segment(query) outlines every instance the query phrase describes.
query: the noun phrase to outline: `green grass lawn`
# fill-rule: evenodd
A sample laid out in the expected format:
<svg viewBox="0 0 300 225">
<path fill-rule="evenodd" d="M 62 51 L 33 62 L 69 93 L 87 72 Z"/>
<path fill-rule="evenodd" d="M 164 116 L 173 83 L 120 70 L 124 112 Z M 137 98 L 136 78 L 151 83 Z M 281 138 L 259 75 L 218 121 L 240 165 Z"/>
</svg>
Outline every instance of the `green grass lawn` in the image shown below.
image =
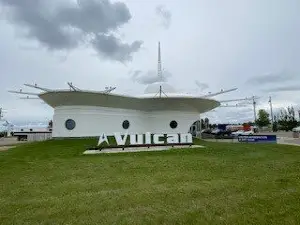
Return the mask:
<svg viewBox="0 0 300 225">
<path fill-rule="evenodd" d="M 0 152 L 0 223 L 5 225 L 14 224 L 20 225 L 25 224 L 31 225 L 38 224 L 71 224 L 130 224 L 231 224 L 235 225 L 242 224 L 265 225 L 278 224 L 300 224 L 300 148 L 293 146 L 253 144 L 205 143 L 206 149 L 175 150 L 160 152 L 152 152 L 109 154 L 83 156 L 84 146 L 95 144 L 97 140 L 53 140 L 41 143 L 27 144 L 5 152 Z"/>
</svg>

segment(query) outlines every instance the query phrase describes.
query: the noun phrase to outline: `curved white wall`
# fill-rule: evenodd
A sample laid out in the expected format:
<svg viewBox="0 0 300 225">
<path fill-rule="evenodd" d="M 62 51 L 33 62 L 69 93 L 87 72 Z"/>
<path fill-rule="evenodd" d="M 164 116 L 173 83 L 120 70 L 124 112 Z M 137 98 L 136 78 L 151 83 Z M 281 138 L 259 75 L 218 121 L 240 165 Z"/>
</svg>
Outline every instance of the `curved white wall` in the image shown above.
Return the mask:
<svg viewBox="0 0 300 225">
<path fill-rule="evenodd" d="M 185 133 L 189 131 L 189 129 L 193 122 L 199 119 L 199 114 L 174 111 L 145 112 L 143 111 L 128 110 L 108 108 L 87 106 L 61 106 L 54 109 L 53 130 L 52 137 L 86 137 L 99 136 L 104 133 L 107 135 L 111 135 L 116 132 L 135 134 L 139 134 L 147 132 L 156 133 Z M 65 126 L 65 121 L 68 119 L 73 119 L 76 123 L 76 127 L 72 130 L 67 130 Z M 127 120 L 131 123 L 128 130 L 123 129 L 122 124 L 124 120 Z M 173 120 L 177 121 L 178 125 L 174 130 L 170 126 L 170 122 Z"/>
</svg>

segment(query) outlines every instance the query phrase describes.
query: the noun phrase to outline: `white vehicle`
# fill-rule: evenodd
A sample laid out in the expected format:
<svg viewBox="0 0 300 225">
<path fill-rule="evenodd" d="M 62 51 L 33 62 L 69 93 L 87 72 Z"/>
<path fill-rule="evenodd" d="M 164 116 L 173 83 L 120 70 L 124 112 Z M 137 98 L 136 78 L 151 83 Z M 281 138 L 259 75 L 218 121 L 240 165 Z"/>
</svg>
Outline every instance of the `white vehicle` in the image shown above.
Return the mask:
<svg viewBox="0 0 300 225">
<path fill-rule="evenodd" d="M 251 130 L 247 131 L 241 130 L 239 130 L 235 132 L 230 133 L 234 136 L 248 135 L 252 135 L 255 133 Z"/>
<path fill-rule="evenodd" d="M 296 127 L 291 130 L 294 132 L 300 132 L 300 126 L 298 127 Z"/>
<path fill-rule="evenodd" d="M 211 134 L 216 134 L 220 132 L 220 129 L 215 129 L 211 131 Z"/>
</svg>

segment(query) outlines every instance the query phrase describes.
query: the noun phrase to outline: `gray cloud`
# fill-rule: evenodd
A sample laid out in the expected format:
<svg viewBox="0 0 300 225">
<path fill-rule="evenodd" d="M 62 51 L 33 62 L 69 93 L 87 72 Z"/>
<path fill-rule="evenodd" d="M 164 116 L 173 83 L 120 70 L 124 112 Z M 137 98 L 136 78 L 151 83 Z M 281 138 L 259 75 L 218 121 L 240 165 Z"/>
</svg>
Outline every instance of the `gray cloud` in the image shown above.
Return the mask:
<svg viewBox="0 0 300 225">
<path fill-rule="evenodd" d="M 132 59 L 132 57 L 131 53 L 136 52 L 141 48 L 142 42 L 140 41 L 136 41 L 131 44 L 127 44 L 123 43 L 118 39 L 112 35 L 97 35 L 95 39 L 93 40 L 92 44 L 96 50 L 99 55 L 105 56 L 105 57 L 114 59 L 121 62 L 128 61 Z"/>
<path fill-rule="evenodd" d="M 165 70 L 162 73 L 162 80 L 161 79 L 157 74 L 157 72 L 153 70 L 148 70 L 150 71 L 145 72 L 138 70 L 136 70 L 130 73 L 131 77 L 131 79 L 135 82 L 142 84 L 151 84 L 156 82 L 163 81 L 167 81 L 169 77 L 173 76 L 172 75 L 171 73 Z"/>
<path fill-rule="evenodd" d="M 50 49 L 68 49 L 76 47 L 78 43 L 78 37 L 72 34 L 72 31 L 67 29 L 63 29 L 57 21 L 55 21 L 55 15 L 47 10 L 47 6 L 44 2 L 37 0 L 22 1 L 14 0 L 0 0 L 3 5 L 8 7 L 7 19 L 8 19 L 13 23 L 24 29 L 25 26 L 27 29 L 25 36 L 29 38 L 33 38 L 39 41 L 43 45 Z"/>
<path fill-rule="evenodd" d="M 129 22 L 132 17 L 129 10 L 125 4 L 120 2 L 116 2 L 112 3 L 108 0 L 77 0 L 75 3 L 67 2 L 51 5 L 50 1 L 44 0 L 29 0 L 25 1 L 13 0 L 0 0 L 0 4 L 4 5 L 8 9 L 6 17 L 9 21 L 21 28 L 26 28 L 26 37 L 37 40 L 41 44 L 50 50 L 69 50 L 77 47 L 85 42 L 92 46 L 99 55 L 106 58 L 123 62 L 128 61 L 132 59 L 132 53 L 137 52 L 142 45 L 142 41 L 135 41 L 131 44 L 121 43 L 123 42 L 112 33 L 117 31 L 123 25 Z"/>
<path fill-rule="evenodd" d="M 162 21 L 162 26 L 166 29 L 168 29 L 170 27 L 172 16 L 171 12 L 162 5 L 158 5 L 155 9 L 156 15 L 159 16 Z"/>
<path fill-rule="evenodd" d="M 290 85 L 288 86 L 278 87 L 267 89 L 264 90 L 267 92 L 283 92 L 296 91 L 300 91 L 300 86 L 298 85 Z"/>
<path fill-rule="evenodd" d="M 248 79 L 246 83 L 248 84 L 259 85 L 263 85 L 271 83 L 278 83 L 287 82 L 296 78 L 297 78 L 296 74 L 285 72 L 282 72 L 278 73 L 270 73 L 252 77 L 249 79 Z"/>
<path fill-rule="evenodd" d="M 105 34 L 110 31 L 117 30 L 118 28 L 126 23 L 128 23 L 131 18 L 131 15 L 129 10 L 125 4 L 120 2 L 112 3 L 107 0 L 77 0 L 77 5 L 70 5 L 59 10 L 58 19 L 62 25 L 63 24 L 67 26 L 70 25 L 78 28 L 84 32 L 89 33 L 101 34 Z"/>
<path fill-rule="evenodd" d="M 196 80 L 195 83 L 198 87 L 200 90 L 201 91 L 205 90 L 205 89 L 209 88 L 208 84 L 204 83 L 202 83 Z"/>
</svg>

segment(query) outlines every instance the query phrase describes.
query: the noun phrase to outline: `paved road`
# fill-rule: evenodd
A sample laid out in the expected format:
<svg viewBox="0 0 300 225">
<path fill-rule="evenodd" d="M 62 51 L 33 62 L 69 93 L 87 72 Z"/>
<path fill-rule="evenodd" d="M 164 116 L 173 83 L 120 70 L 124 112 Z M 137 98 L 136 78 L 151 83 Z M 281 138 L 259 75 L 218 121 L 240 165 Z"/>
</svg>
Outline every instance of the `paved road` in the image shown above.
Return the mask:
<svg viewBox="0 0 300 225">
<path fill-rule="evenodd" d="M 299 145 L 300 147 L 300 138 L 293 138 L 293 132 L 266 132 L 264 133 L 259 133 L 261 134 L 270 135 L 274 134 L 272 135 L 277 135 L 278 141 L 278 143 L 283 144 Z"/>
<path fill-rule="evenodd" d="M 12 145 L 24 143 L 16 140 L 18 139 L 13 137 L 11 138 L 0 138 L 0 146 L 3 146 Z"/>
<path fill-rule="evenodd" d="M 291 138 L 293 137 L 293 133 L 291 132 L 262 132 L 257 134 L 262 135 L 277 135 L 277 137 L 287 137 Z"/>
<path fill-rule="evenodd" d="M 285 144 L 298 145 L 300 146 L 300 138 L 293 138 L 293 133 L 291 132 L 263 132 L 261 133 L 256 134 L 259 135 L 277 135 L 277 143 L 281 144 Z M 238 143 L 237 139 L 233 140 L 229 139 L 205 139 L 206 141 L 219 142 L 223 142 Z"/>
<path fill-rule="evenodd" d="M 278 143 L 283 144 L 297 145 L 300 146 L 300 139 L 294 139 L 290 138 L 292 139 L 280 139 L 279 138 Z"/>
</svg>

